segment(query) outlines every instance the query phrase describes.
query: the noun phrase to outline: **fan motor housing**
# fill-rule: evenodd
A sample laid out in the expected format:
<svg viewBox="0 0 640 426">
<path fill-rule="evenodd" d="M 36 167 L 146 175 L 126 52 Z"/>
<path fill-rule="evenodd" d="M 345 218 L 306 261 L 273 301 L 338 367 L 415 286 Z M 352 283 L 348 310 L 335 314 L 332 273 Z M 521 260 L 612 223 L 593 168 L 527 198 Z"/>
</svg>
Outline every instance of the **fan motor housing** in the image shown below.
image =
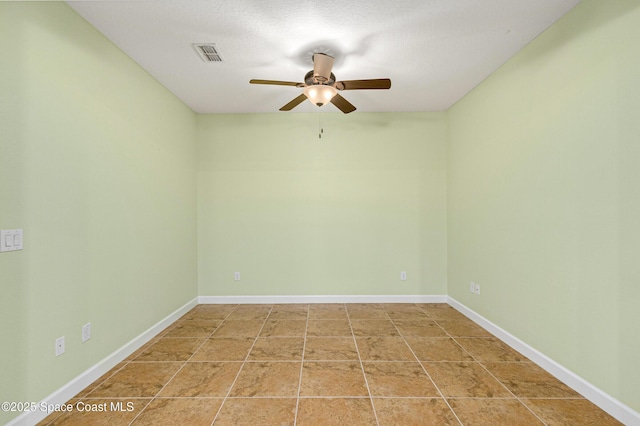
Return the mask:
<svg viewBox="0 0 640 426">
<path fill-rule="evenodd" d="M 319 81 L 319 79 L 318 78 L 314 76 L 314 71 L 312 70 L 306 74 L 304 79 L 305 83 L 305 85 L 309 86 L 316 85 L 325 85 L 332 86 L 336 83 L 336 79 L 335 74 L 331 73 L 329 79 L 325 81 Z"/>
</svg>

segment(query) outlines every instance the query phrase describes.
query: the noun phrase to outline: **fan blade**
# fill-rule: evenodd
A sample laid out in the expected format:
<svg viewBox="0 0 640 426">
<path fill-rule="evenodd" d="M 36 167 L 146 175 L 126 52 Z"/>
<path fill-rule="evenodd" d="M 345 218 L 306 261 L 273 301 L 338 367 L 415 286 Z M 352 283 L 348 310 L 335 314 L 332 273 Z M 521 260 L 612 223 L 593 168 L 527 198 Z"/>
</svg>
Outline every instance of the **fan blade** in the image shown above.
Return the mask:
<svg viewBox="0 0 640 426">
<path fill-rule="evenodd" d="M 378 79 L 358 80 L 338 81 L 335 86 L 339 90 L 351 90 L 374 89 L 390 89 L 391 85 L 391 80 L 387 78 L 388 79 Z"/>
<path fill-rule="evenodd" d="M 313 55 L 314 72 L 313 73 L 314 78 L 320 83 L 325 83 L 330 79 L 332 67 L 334 62 L 334 58 L 328 55 L 321 53 L 317 53 Z"/>
<path fill-rule="evenodd" d="M 307 99 L 307 98 L 305 94 L 301 94 L 301 95 L 297 97 L 282 107 L 281 106 L 280 111 L 289 111 Z"/>
<path fill-rule="evenodd" d="M 251 81 L 250 79 L 250 84 L 257 84 L 274 85 L 291 86 L 298 87 L 302 87 L 305 85 L 302 83 L 284 81 L 264 80 L 256 79 L 252 79 Z"/>
<path fill-rule="evenodd" d="M 347 114 L 356 110 L 356 107 L 339 94 L 337 94 L 331 99 L 331 103 L 333 104 L 344 113 Z"/>
</svg>

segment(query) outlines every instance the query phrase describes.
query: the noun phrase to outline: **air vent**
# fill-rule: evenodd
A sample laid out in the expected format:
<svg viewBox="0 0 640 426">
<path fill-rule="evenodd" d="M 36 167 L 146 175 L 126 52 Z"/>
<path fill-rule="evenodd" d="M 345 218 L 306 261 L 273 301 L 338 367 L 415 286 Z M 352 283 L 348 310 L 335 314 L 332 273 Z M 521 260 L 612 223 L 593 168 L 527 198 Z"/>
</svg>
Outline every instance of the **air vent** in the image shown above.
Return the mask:
<svg viewBox="0 0 640 426">
<path fill-rule="evenodd" d="M 213 43 L 207 43 L 203 44 L 195 44 L 193 45 L 203 61 L 208 62 L 223 62 L 222 56 L 221 56 L 219 51 Z"/>
</svg>

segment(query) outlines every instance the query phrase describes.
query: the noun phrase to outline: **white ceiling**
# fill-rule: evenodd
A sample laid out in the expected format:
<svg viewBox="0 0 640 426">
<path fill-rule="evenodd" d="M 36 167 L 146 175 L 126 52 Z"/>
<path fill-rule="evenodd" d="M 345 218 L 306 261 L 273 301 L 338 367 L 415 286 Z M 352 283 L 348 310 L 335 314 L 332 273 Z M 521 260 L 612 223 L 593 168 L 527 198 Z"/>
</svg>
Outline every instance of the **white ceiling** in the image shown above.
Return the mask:
<svg viewBox="0 0 640 426">
<path fill-rule="evenodd" d="M 311 55 L 315 52 L 328 53 L 336 57 L 333 70 L 338 80 L 391 78 L 391 90 L 372 90 L 346 91 L 341 94 L 361 111 L 441 111 L 446 110 L 579 2 L 579 0 L 361 0 L 357 1 L 261 0 L 120 0 L 116 1 L 67 1 L 69 5 L 178 97 L 195 111 L 203 113 L 274 112 L 300 94 L 303 89 L 283 86 L 249 85 L 251 78 L 302 82 L 306 72 L 312 69 Z M 215 43 L 223 58 L 223 63 L 204 63 L 193 47 L 193 43 Z M 297 112 L 315 112 L 319 108 L 306 101 L 293 110 Z M 331 112 L 338 111 L 332 104 L 321 108 Z"/>
</svg>

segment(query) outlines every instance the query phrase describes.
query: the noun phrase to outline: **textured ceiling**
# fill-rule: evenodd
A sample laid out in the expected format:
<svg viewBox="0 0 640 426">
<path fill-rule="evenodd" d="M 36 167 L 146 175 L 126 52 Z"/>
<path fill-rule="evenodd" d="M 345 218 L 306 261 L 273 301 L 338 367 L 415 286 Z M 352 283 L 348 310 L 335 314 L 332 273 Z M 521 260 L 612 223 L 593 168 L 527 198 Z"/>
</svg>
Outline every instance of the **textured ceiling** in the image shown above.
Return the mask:
<svg viewBox="0 0 640 426">
<path fill-rule="evenodd" d="M 249 85 L 251 78 L 302 82 L 306 72 L 312 69 L 312 52 L 326 52 L 336 57 L 333 70 L 338 80 L 391 78 L 393 87 L 387 91 L 350 91 L 341 93 L 361 111 L 441 111 L 446 110 L 580 1 L 574 0 L 372 0 L 366 1 L 250 0 L 121 0 L 117 1 L 68 1 L 69 5 L 191 108 L 199 113 L 274 112 L 303 91 L 294 87 Z M 193 48 L 193 43 L 215 43 L 223 58 L 223 63 L 204 63 Z M 306 101 L 293 111 L 299 112 L 318 111 L 317 107 Z M 322 110 L 336 112 L 334 105 L 325 105 Z"/>
</svg>

